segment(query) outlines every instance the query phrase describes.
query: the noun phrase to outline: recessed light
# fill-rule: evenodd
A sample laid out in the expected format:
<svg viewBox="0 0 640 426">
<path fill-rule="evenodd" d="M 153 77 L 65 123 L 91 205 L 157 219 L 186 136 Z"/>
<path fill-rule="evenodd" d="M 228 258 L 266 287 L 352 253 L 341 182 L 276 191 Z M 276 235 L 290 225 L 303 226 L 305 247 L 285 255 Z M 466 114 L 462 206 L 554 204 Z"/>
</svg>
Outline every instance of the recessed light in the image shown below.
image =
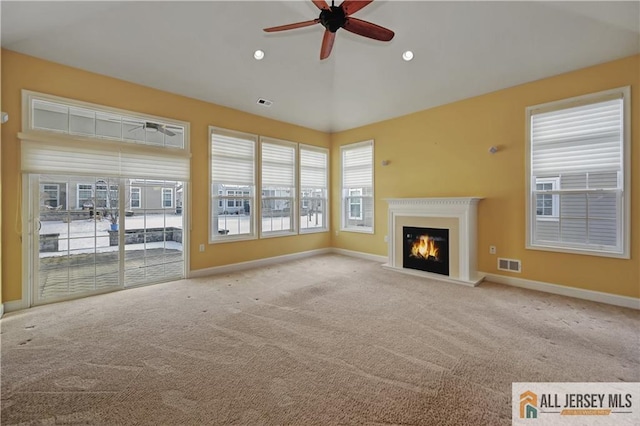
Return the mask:
<svg viewBox="0 0 640 426">
<path fill-rule="evenodd" d="M 414 55 L 412 51 L 408 50 L 402 54 L 402 56 L 403 60 L 407 61 L 411 61 L 413 59 Z"/>
<path fill-rule="evenodd" d="M 264 51 L 260 50 L 256 50 L 253 55 L 256 60 L 261 60 L 263 59 L 265 55 Z"/>
</svg>

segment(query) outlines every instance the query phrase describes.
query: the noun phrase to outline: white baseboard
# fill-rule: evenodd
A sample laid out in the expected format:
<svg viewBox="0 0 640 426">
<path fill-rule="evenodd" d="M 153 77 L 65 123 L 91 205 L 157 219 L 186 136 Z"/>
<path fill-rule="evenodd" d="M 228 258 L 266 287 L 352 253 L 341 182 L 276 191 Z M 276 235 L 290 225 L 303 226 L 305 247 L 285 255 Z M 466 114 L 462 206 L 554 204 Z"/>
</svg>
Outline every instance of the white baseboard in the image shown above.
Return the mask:
<svg viewBox="0 0 640 426">
<path fill-rule="evenodd" d="M 631 297 L 577 288 L 537 281 L 488 273 L 481 272 L 485 277 L 485 281 L 493 282 L 522 288 L 576 298 L 628 308 L 640 310 L 640 299 Z"/>
<path fill-rule="evenodd" d="M 28 307 L 26 303 L 21 299 L 20 300 L 10 301 L 2 303 L 3 313 L 15 312 L 20 310 L 25 309 Z"/>
<path fill-rule="evenodd" d="M 0 303 L 0 317 L 1 319 L 4 314 L 4 304 L 2 303 Z"/>
<path fill-rule="evenodd" d="M 331 252 L 334 253 L 358 258 L 377 262 L 382 263 L 387 263 L 388 259 L 387 256 L 383 256 L 377 255 L 361 252 L 343 249 L 337 248 L 330 248 Z"/>
<path fill-rule="evenodd" d="M 279 263 L 330 253 L 333 251 L 329 248 L 324 248 L 285 255 L 266 258 L 220 266 L 189 271 L 188 278 L 198 278 L 212 275 L 236 272 L 249 269 L 266 266 Z"/>
</svg>

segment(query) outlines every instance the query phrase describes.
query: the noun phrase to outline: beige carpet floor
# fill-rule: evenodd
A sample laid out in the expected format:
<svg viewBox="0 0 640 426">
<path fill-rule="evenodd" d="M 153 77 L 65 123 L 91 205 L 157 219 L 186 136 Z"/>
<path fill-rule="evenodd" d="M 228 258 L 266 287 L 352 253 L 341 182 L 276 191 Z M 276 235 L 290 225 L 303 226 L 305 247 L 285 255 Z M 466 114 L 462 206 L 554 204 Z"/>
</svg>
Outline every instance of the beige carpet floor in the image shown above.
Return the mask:
<svg viewBox="0 0 640 426">
<path fill-rule="evenodd" d="M 511 382 L 552 381 L 640 381 L 640 312 L 632 310 L 488 283 L 473 288 L 405 275 L 383 269 L 377 263 L 336 255 L 325 255 L 255 270 L 144 287 L 7 314 L 1 321 L 1 424 L 182 425 L 219 424 L 297 424 L 506 425 L 511 423 Z"/>
</svg>

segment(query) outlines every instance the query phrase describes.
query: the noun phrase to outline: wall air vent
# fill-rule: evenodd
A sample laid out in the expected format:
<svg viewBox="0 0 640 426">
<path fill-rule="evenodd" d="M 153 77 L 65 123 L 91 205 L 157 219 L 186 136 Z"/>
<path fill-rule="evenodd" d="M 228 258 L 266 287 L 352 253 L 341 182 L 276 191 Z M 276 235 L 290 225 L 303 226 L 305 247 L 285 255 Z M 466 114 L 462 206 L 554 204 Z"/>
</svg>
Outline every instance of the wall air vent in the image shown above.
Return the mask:
<svg viewBox="0 0 640 426">
<path fill-rule="evenodd" d="M 257 104 L 266 107 L 271 107 L 273 103 L 272 101 L 263 98 L 259 98 L 257 101 Z"/>
<path fill-rule="evenodd" d="M 519 260 L 502 258 L 498 258 L 498 264 L 497 269 L 500 270 L 521 273 L 521 261 Z"/>
</svg>

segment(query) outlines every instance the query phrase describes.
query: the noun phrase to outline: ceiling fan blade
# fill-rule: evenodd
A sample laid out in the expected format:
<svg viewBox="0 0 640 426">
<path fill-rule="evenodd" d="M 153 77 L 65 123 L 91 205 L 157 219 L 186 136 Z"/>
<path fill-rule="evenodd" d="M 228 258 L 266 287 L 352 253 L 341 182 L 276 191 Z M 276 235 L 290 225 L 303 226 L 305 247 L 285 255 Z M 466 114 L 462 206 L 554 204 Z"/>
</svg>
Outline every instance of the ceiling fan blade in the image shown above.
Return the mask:
<svg viewBox="0 0 640 426">
<path fill-rule="evenodd" d="M 321 21 L 319 19 L 315 19 L 313 20 L 307 21 L 290 24 L 278 26 L 274 27 L 266 28 L 262 31 L 269 32 L 274 32 L 287 30 L 299 28 L 309 26 L 317 23 Z"/>
<path fill-rule="evenodd" d="M 344 11 L 348 15 L 354 13 L 363 8 L 372 2 L 374 0 L 345 0 L 340 6 Z"/>
<path fill-rule="evenodd" d="M 321 10 L 326 10 L 330 9 L 326 1 L 324 0 L 312 0 L 313 3 Z"/>
<path fill-rule="evenodd" d="M 335 33 L 325 29 L 325 32 L 323 38 L 320 55 L 320 59 L 322 60 L 326 58 L 330 55 L 334 43 L 335 37 Z"/>
<path fill-rule="evenodd" d="M 343 28 L 348 31 L 369 38 L 382 41 L 390 41 L 394 36 L 394 32 L 390 30 L 375 24 L 352 17 L 347 17 Z"/>
<path fill-rule="evenodd" d="M 168 136 L 175 136 L 175 133 L 167 129 L 166 127 L 162 126 L 158 128 L 159 133 L 160 132 L 163 133 Z"/>
</svg>

